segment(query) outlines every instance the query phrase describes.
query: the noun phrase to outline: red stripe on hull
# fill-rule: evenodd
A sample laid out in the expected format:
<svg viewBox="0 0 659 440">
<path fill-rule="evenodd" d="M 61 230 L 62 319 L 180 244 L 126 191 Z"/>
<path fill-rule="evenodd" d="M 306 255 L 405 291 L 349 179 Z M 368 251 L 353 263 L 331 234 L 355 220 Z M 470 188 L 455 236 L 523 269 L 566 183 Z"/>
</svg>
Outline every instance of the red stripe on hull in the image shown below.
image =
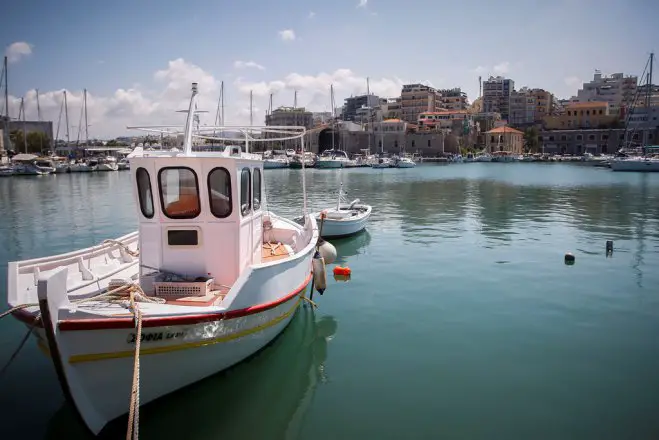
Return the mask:
<svg viewBox="0 0 659 440">
<path fill-rule="evenodd" d="M 304 290 L 311 280 L 311 272 L 306 279 L 297 289 L 283 297 L 274 301 L 260 304 L 241 309 L 203 314 L 160 317 L 143 317 L 142 326 L 146 328 L 152 327 L 190 325 L 224 319 L 233 319 L 258 313 L 274 308 L 298 295 Z M 64 331 L 93 330 L 122 329 L 135 327 L 134 320 L 131 316 L 124 318 L 96 318 L 72 320 L 61 320 L 58 324 L 59 330 Z M 23 309 L 12 313 L 15 318 L 27 324 L 34 324 L 34 315 Z M 37 326 L 41 326 L 40 320 Z"/>
</svg>

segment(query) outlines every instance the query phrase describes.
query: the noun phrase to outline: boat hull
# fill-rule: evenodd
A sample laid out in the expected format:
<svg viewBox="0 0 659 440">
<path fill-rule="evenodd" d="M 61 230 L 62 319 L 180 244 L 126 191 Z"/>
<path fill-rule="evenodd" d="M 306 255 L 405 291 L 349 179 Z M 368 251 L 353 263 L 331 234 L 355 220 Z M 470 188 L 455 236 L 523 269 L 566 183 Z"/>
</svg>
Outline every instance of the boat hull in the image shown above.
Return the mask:
<svg viewBox="0 0 659 440">
<path fill-rule="evenodd" d="M 366 212 L 353 219 L 347 220 L 335 220 L 327 218 L 323 221 L 321 236 L 325 238 L 334 238 L 351 236 L 365 229 L 367 225 L 371 212 L 372 208 L 369 206 Z M 320 222 L 320 216 L 319 213 L 316 217 L 318 222 Z"/>
<path fill-rule="evenodd" d="M 343 168 L 347 166 L 346 161 L 334 160 L 319 160 L 317 163 L 317 168 L 322 169 L 332 169 Z"/>
<path fill-rule="evenodd" d="M 655 159 L 638 160 L 634 159 L 625 159 L 623 160 L 613 160 L 610 162 L 610 166 L 613 171 L 642 172 L 659 172 L 659 160 Z"/>
<path fill-rule="evenodd" d="M 267 159 L 264 163 L 263 168 L 266 169 L 279 169 L 288 168 L 289 164 L 287 162 L 279 161 L 268 161 Z"/>
</svg>

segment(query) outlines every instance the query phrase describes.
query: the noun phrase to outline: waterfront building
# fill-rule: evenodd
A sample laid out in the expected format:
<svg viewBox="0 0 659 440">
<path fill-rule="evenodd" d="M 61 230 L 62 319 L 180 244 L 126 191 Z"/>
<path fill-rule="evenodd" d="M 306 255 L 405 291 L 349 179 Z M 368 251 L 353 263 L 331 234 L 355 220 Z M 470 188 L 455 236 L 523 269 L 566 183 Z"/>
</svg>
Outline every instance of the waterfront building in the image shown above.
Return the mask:
<svg viewBox="0 0 659 440">
<path fill-rule="evenodd" d="M 302 107 L 280 107 L 267 114 L 265 120 L 266 126 L 303 126 L 307 129 L 311 129 L 314 125 L 313 114 Z"/>
<path fill-rule="evenodd" d="M 409 84 L 403 86 L 401 93 L 401 119 L 410 123 L 416 123 L 418 119 L 419 114 L 423 112 L 436 112 L 442 110 L 441 95 L 437 90 L 429 86 L 421 84 Z"/>
<path fill-rule="evenodd" d="M 659 85 L 648 85 L 647 83 L 637 87 L 637 100 L 635 106 L 648 106 L 647 102 L 649 99 L 649 106 L 654 107 L 659 107 Z M 649 91 L 649 97 L 647 96 Z"/>
<path fill-rule="evenodd" d="M 522 154 L 523 150 L 523 132 L 508 126 L 501 126 L 485 132 L 485 142 L 486 150 L 490 153 L 498 151 L 504 151 L 516 155 Z"/>
<path fill-rule="evenodd" d="M 438 90 L 440 97 L 440 103 L 442 108 L 448 110 L 466 110 L 468 105 L 467 102 L 467 94 L 459 88 L 447 89 L 442 89 Z"/>
<path fill-rule="evenodd" d="M 540 146 L 542 152 L 553 154 L 560 154 L 581 155 L 585 153 L 590 153 L 595 155 L 604 154 L 614 154 L 624 146 L 629 147 L 640 146 L 645 137 L 647 144 L 657 143 L 659 139 L 659 129 L 653 128 L 642 130 L 627 131 L 623 128 L 616 128 L 612 129 L 547 130 L 540 132 L 539 137 Z"/>
<path fill-rule="evenodd" d="M 603 101 L 608 103 L 611 114 L 619 114 L 620 110 L 622 106 L 629 106 L 633 103 L 637 90 L 638 80 L 637 76 L 626 76 L 622 73 L 615 73 L 611 75 L 602 75 L 601 71 L 596 70 L 592 81 L 583 83 L 582 88 L 578 90 L 577 95 L 569 99 L 571 103 L 577 102 L 581 103 L 588 102 L 601 102 Z"/>
<path fill-rule="evenodd" d="M 610 103 L 603 101 L 601 102 L 571 102 L 566 104 L 564 113 L 557 116 L 546 116 L 543 121 L 543 125 L 545 129 L 572 129 L 609 128 L 618 121 L 618 114 L 611 114 Z"/>
<path fill-rule="evenodd" d="M 483 112 L 496 112 L 501 114 L 503 119 L 507 121 L 510 116 L 510 97 L 514 90 L 514 81 L 500 76 L 494 77 L 490 76 L 483 84 Z"/>
</svg>

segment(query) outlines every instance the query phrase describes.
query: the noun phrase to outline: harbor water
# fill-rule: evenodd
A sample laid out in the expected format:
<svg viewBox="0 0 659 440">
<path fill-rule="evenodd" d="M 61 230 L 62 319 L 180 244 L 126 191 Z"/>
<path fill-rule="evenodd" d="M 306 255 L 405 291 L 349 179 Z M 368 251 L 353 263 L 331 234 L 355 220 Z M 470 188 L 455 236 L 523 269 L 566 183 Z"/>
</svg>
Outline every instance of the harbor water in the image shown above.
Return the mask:
<svg viewBox="0 0 659 440">
<path fill-rule="evenodd" d="M 350 266 L 353 276 L 347 283 L 330 279 L 324 296 L 314 295 L 319 309 L 301 308 L 290 326 L 271 345 L 241 364 L 144 407 L 141 412 L 140 435 L 143 439 L 537 439 L 659 439 L 659 174 L 622 173 L 572 164 L 477 164 L 425 165 L 410 169 L 307 170 L 310 209 L 333 205 L 341 181 L 349 199 L 374 205 L 367 231 L 351 238 L 334 240 L 340 264 Z M 69 251 L 128 233 L 136 228 L 136 215 L 128 172 L 106 172 L 0 179 L 0 274 L 2 311 L 6 310 L 6 262 Z M 0 377 L 0 421 L 3 439 L 86 438 L 87 434 L 64 401 L 53 367 L 31 339 Z M 301 170 L 266 170 L 267 208 L 291 218 L 301 215 Z M 9 359 L 27 330 L 10 316 L 0 321 L 0 369 Z M 109 438 L 125 438 L 125 418 L 106 432 Z M 573 266 L 563 263 L 567 251 L 576 256 Z M 606 240 L 613 240 L 613 254 L 606 254 Z M 142 377 L 142 383 L 160 378 Z"/>
</svg>

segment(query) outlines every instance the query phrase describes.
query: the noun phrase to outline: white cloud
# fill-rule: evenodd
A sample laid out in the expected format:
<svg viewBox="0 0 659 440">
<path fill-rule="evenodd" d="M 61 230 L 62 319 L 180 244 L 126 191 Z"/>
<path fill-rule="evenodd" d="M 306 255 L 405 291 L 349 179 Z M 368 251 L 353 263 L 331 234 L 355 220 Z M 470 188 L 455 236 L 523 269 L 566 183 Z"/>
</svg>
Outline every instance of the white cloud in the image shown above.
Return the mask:
<svg viewBox="0 0 659 440">
<path fill-rule="evenodd" d="M 259 70 L 265 70 L 265 67 L 253 61 L 244 61 L 238 60 L 234 62 L 234 68 L 240 69 L 249 68 L 255 68 Z"/>
<path fill-rule="evenodd" d="M 368 1 L 369 0 L 359 0 L 359 3 L 357 5 L 358 8 L 366 8 Z"/>
<path fill-rule="evenodd" d="M 182 125 L 185 116 L 174 111 L 188 108 L 191 82 L 197 82 L 199 86 L 199 109 L 209 111 L 200 118 L 202 124 L 213 125 L 220 89 L 220 80 L 201 67 L 181 59 L 171 61 L 155 73 L 149 87 L 138 84 L 118 88 L 110 95 L 96 95 L 92 89 L 87 92 L 87 101 L 90 138 L 110 138 L 123 135 L 141 135 L 138 131 L 127 130 L 125 126 L 167 124 Z M 330 83 L 334 86 L 336 105 L 341 106 L 345 97 L 366 93 L 366 77 L 344 68 L 329 73 L 309 74 L 293 72 L 281 78 L 272 78 L 268 81 L 251 82 L 244 78 L 238 77 L 231 83 L 225 82 L 225 107 L 226 125 L 249 124 L 249 91 L 253 92 L 254 125 L 264 124 L 264 110 L 268 108 L 269 94 L 273 93 L 274 106 L 293 105 L 294 91 L 298 91 L 298 105 L 307 107 L 311 111 L 330 111 L 329 95 Z M 43 119 L 53 121 L 53 128 L 56 132 L 63 98 L 63 90 L 41 91 L 39 95 Z M 68 111 L 71 129 L 70 138 L 75 141 L 78 135 L 83 99 L 83 90 L 67 90 Z M 381 97 L 399 96 L 402 85 L 407 82 L 395 77 L 370 79 L 370 90 Z M 37 118 L 36 91 L 31 89 L 25 95 L 26 119 Z M 13 117 L 17 116 L 21 98 L 10 96 L 10 112 Z M 65 139 L 64 115 L 61 116 L 59 139 Z"/>
<path fill-rule="evenodd" d="M 21 58 L 26 57 L 32 54 L 32 45 L 26 42 L 23 41 L 19 42 L 15 42 L 9 45 L 6 49 L 5 54 L 8 58 L 8 62 L 13 63 L 18 62 Z"/>
<path fill-rule="evenodd" d="M 480 65 L 475 68 L 470 70 L 473 73 L 481 75 L 486 73 L 487 72 L 487 68 L 483 66 Z"/>
<path fill-rule="evenodd" d="M 504 61 L 495 65 L 493 68 L 494 73 L 498 75 L 502 75 L 508 73 L 510 70 L 510 64 L 508 61 Z"/>
<path fill-rule="evenodd" d="M 315 17 L 316 15 L 316 13 L 312 11 L 310 11 L 308 15 L 308 18 L 311 19 Z"/>
<path fill-rule="evenodd" d="M 291 41 L 295 40 L 296 36 L 293 30 L 291 29 L 286 29 L 278 32 L 280 37 L 283 41 Z"/>
<path fill-rule="evenodd" d="M 571 87 L 580 87 L 583 83 L 581 79 L 579 77 L 575 76 L 571 76 L 564 78 L 564 80 L 565 84 Z"/>
</svg>

